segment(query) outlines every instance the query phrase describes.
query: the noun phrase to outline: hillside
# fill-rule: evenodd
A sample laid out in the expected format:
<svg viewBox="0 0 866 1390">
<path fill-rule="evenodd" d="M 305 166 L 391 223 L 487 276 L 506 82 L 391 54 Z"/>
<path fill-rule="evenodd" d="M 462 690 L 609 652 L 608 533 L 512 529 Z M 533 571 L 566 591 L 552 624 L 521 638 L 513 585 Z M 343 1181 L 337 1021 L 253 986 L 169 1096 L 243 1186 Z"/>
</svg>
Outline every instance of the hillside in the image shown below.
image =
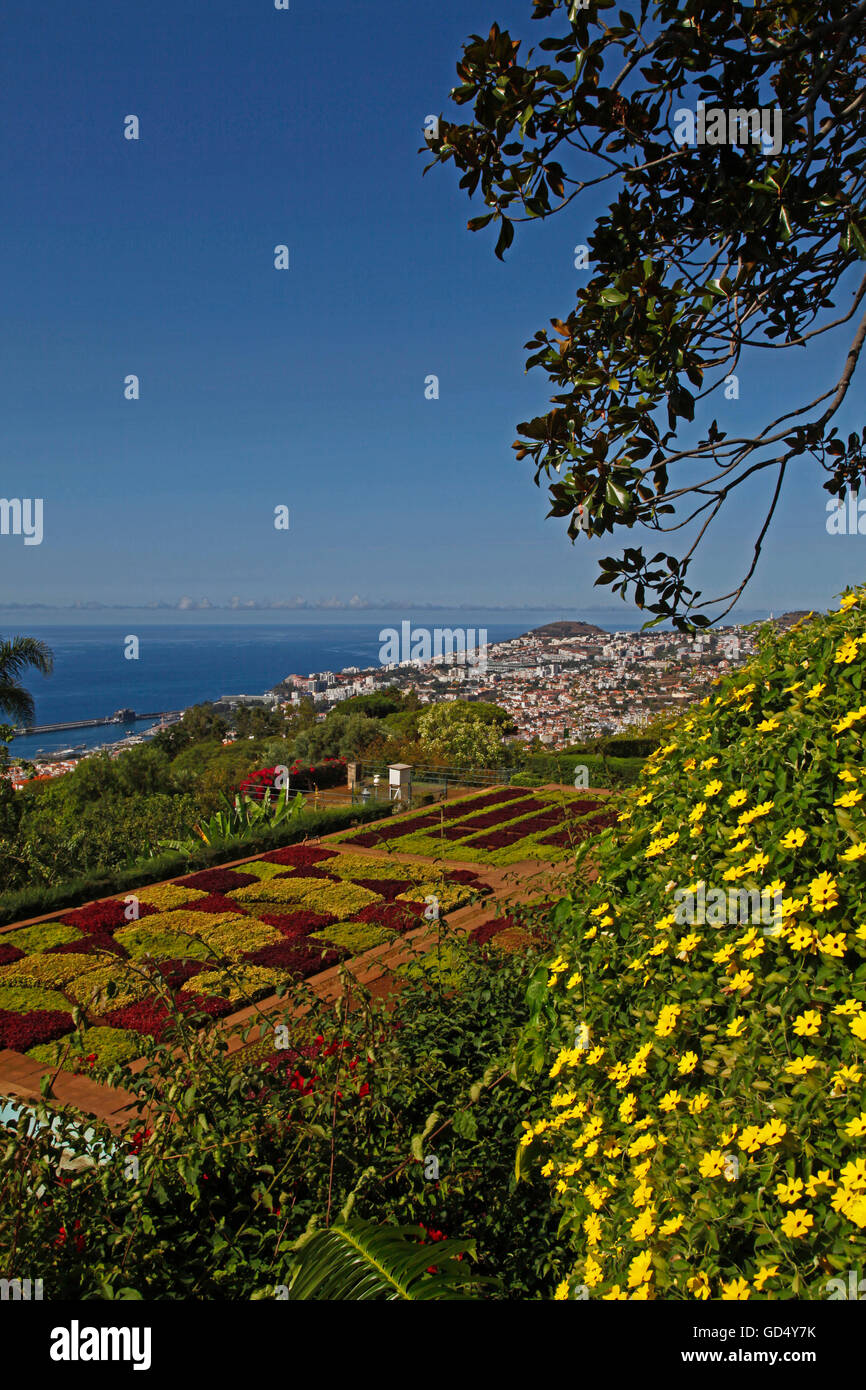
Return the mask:
<svg viewBox="0 0 866 1390">
<path fill-rule="evenodd" d="M 536 1070 L 539 1107 L 521 1142 L 518 1170 L 531 1168 L 549 1179 L 572 1264 L 555 1297 L 744 1299 L 826 1298 L 828 1279 L 862 1263 L 866 1222 L 866 1120 L 862 1088 L 866 1065 L 866 839 L 862 755 L 866 661 L 866 589 L 846 594 L 839 611 L 782 634 L 766 627 L 757 657 L 671 726 L 667 741 L 646 763 L 641 784 L 623 797 L 618 822 L 589 852 L 599 878 L 559 905 L 560 953 L 529 988 L 535 1018 L 524 1040 L 525 1076 Z"/>
<path fill-rule="evenodd" d="M 531 630 L 526 635 L 556 638 L 566 638 L 586 636 L 609 636 L 608 632 L 604 629 L 592 624 L 576 621 L 569 621 L 564 620 L 549 623 Z"/>
</svg>

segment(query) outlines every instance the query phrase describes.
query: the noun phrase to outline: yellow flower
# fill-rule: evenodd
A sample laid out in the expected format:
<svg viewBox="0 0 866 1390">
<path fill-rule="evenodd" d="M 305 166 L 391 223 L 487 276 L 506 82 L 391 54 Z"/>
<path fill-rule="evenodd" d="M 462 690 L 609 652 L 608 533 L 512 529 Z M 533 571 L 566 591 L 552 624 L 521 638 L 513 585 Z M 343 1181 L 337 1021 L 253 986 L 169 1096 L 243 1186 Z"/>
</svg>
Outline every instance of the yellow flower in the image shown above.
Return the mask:
<svg viewBox="0 0 866 1390">
<path fill-rule="evenodd" d="M 681 1099 L 681 1093 L 677 1090 L 673 1089 L 666 1092 L 659 1104 L 660 1111 L 667 1113 L 676 1108 Z"/>
<path fill-rule="evenodd" d="M 646 1250 L 634 1258 L 630 1264 L 628 1274 L 628 1284 L 629 1288 L 635 1288 L 649 1280 L 652 1274 L 652 1252 Z"/>
<path fill-rule="evenodd" d="M 683 1224 L 685 1218 L 681 1213 L 664 1222 L 660 1228 L 659 1233 L 660 1237 L 665 1238 L 675 1234 Z"/>
<path fill-rule="evenodd" d="M 602 1301 L 608 1301 L 627 1300 L 628 1296 L 624 1291 L 622 1291 L 619 1284 L 614 1284 L 608 1292 L 602 1295 Z"/>
<path fill-rule="evenodd" d="M 710 1099 L 706 1092 L 701 1092 L 687 1103 L 690 1114 L 695 1115 L 700 1113 L 707 1108 L 710 1103 Z"/>
<path fill-rule="evenodd" d="M 705 1273 L 701 1272 L 697 1275 L 692 1277 L 687 1280 L 687 1288 L 694 1298 L 700 1300 L 708 1300 L 710 1296 L 710 1285 L 708 1277 Z"/>
<path fill-rule="evenodd" d="M 722 1283 L 722 1301 L 747 1301 L 750 1297 L 751 1290 L 747 1281 L 742 1277 L 728 1283 Z"/>
<path fill-rule="evenodd" d="M 847 1016 L 852 1017 L 863 1011 L 864 1006 L 860 1001 L 853 999 L 849 999 L 836 1006 L 833 1010 L 834 1015 Z"/>
<path fill-rule="evenodd" d="M 857 603 L 857 594 L 848 592 L 844 595 L 840 602 L 839 611 L 846 611 Z"/>
<path fill-rule="evenodd" d="M 827 684 L 824 682 L 816 682 L 806 693 L 804 698 L 809 699 L 814 699 L 818 698 L 825 688 Z"/>
<path fill-rule="evenodd" d="M 851 1032 L 858 1038 L 862 1040 L 866 1040 L 866 1014 L 861 1013 L 851 1019 L 850 1026 Z"/>
<path fill-rule="evenodd" d="M 838 899 L 837 882 L 826 870 L 812 880 L 809 886 L 812 910 L 816 912 L 823 912 L 836 906 Z"/>
<path fill-rule="evenodd" d="M 863 793 L 852 789 L 839 797 L 833 802 L 834 806 L 842 808 L 849 808 L 860 802 L 863 798 Z"/>
<path fill-rule="evenodd" d="M 781 1226 L 783 1233 L 792 1238 L 804 1237 L 815 1222 L 812 1214 L 803 1208 L 799 1208 L 785 1215 L 782 1221 Z"/>
<path fill-rule="evenodd" d="M 780 721 L 775 718 L 768 718 L 759 722 L 756 727 L 758 732 L 766 732 L 773 731 L 780 727 Z"/>
<path fill-rule="evenodd" d="M 698 1060 L 697 1054 L 692 1051 L 687 1051 L 682 1057 L 679 1062 L 677 1070 L 680 1075 L 685 1075 L 691 1073 L 696 1067 Z M 866 1024 L 866 1019 L 863 1023 Z"/>
<path fill-rule="evenodd" d="M 854 783 L 858 780 L 856 774 L 848 769 L 843 769 L 839 771 L 838 776 L 839 780 L 849 784 Z"/>
<path fill-rule="evenodd" d="M 866 1191 L 866 1158 L 858 1158 L 847 1163 L 840 1172 L 840 1183 L 844 1186 L 852 1189 L 857 1192 Z"/>
<path fill-rule="evenodd" d="M 778 1275 L 778 1266 L 765 1266 L 760 1269 L 753 1282 L 757 1291 L 762 1291 L 766 1282 L 770 1279 Z"/>
<path fill-rule="evenodd" d="M 599 1217 L 593 1213 L 586 1217 L 583 1224 L 583 1228 L 590 1244 L 597 1244 L 601 1238 L 601 1225 Z"/>
<path fill-rule="evenodd" d="M 842 958 L 845 954 L 846 950 L 846 940 L 844 932 L 833 934 L 827 934 L 819 939 L 818 945 L 819 949 L 822 953 L 838 958 Z"/>
<path fill-rule="evenodd" d="M 851 1120 L 845 1128 L 846 1135 L 851 1138 L 860 1138 L 866 1136 L 866 1112 L 861 1112 L 859 1116 Z"/>
<path fill-rule="evenodd" d="M 778 1200 L 787 1205 L 791 1205 L 799 1199 L 803 1192 L 804 1184 L 800 1178 L 778 1183 L 775 1188 L 775 1193 Z"/>
<path fill-rule="evenodd" d="M 849 664 L 855 660 L 857 655 L 857 642 L 851 639 L 847 639 L 837 650 L 834 657 L 834 664 Z"/>
<path fill-rule="evenodd" d="M 709 1151 L 702 1156 L 699 1167 L 699 1171 L 701 1176 L 709 1178 L 720 1176 L 724 1169 L 724 1156 L 720 1150 L 717 1149 Z"/>
<path fill-rule="evenodd" d="M 760 1146 L 761 1142 L 761 1130 L 755 1125 L 745 1127 L 740 1135 L 739 1146 L 742 1152 L 749 1153 L 755 1153 Z"/>
<path fill-rule="evenodd" d="M 718 764 L 719 760 L 717 756 L 711 756 L 700 763 L 701 770 L 709 770 L 714 766 Z"/>
<path fill-rule="evenodd" d="M 745 872 L 760 873 L 766 868 L 769 863 L 769 857 L 766 853 L 760 851 L 753 855 L 744 865 Z"/>
<path fill-rule="evenodd" d="M 725 964 L 734 954 L 735 948 L 732 943 L 728 943 L 712 956 L 713 963 L 720 964 Z"/>
<path fill-rule="evenodd" d="M 634 1118 L 637 1107 L 637 1103 L 634 1095 L 629 1095 L 620 1104 L 618 1113 L 620 1120 L 626 1123 L 630 1123 Z"/>
<path fill-rule="evenodd" d="M 590 915 L 596 917 L 603 916 L 611 910 L 609 902 L 605 901 L 590 911 Z"/>
<path fill-rule="evenodd" d="M 844 862 L 856 862 L 865 857 L 866 857 L 866 842 L 858 841 L 853 844 L 843 853 L 839 857 Z"/>
<path fill-rule="evenodd" d="M 795 849 L 801 847 L 805 842 L 807 837 L 804 831 L 800 828 L 796 828 L 787 832 L 779 842 L 779 847 L 785 849 Z"/>
<path fill-rule="evenodd" d="M 745 1030 L 746 1025 L 744 1016 L 738 1015 L 729 1023 L 726 1029 L 726 1035 L 730 1037 L 735 1038 L 742 1036 Z"/>
<path fill-rule="evenodd" d="M 654 1031 L 657 1037 L 667 1036 L 674 1031 L 679 1017 L 682 1011 L 679 1005 L 666 1005 L 660 1011 L 659 1018 Z"/>
<path fill-rule="evenodd" d="M 831 1082 L 834 1092 L 844 1091 L 850 1085 L 857 1085 L 863 1079 L 863 1074 L 856 1064 L 839 1068 L 831 1077 Z"/>
<path fill-rule="evenodd" d="M 567 1301 L 569 1297 L 569 1282 L 567 1278 L 557 1285 L 553 1297 L 555 1301 Z"/>
<path fill-rule="evenodd" d="M 838 734 L 847 730 L 860 720 L 866 717 L 866 705 L 862 705 L 857 709 L 849 712 L 832 725 L 833 732 Z"/>
<path fill-rule="evenodd" d="M 706 809 L 706 803 L 702 801 L 698 802 L 690 813 L 688 819 L 691 822 L 700 821 Z"/>
<path fill-rule="evenodd" d="M 603 1276 L 601 1264 L 590 1255 L 586 1261 L 584 1272 L 584 1282 L 590 1288 L 597 1286 L 601 1281 Z"/>
<path fill-rule="evenodd" d="M 787 1125 L 778 1119 L 774 1119 L 766 1123 L 759 1132 L 758 1137 L 760 1142 L 769 1146 L 780 1143 L 787 1132 Z"/>
<path fill-rule="evenodd" d="M 735 974 L 731 980 L 731 987 L 736 990 L 748 990 L 754 980 L 754 972 L 747 970 L 740 970 Z"/>
<path fill-rule="evenodd" d="M 580 984 L 582 980 L 582 976 L 580 971 L 577 971 L 572 974 L 567 982 L 566 987 L 569 990 Z"/>
<path fill-rule="evenodd" d="M 821 1014 L 814 1010 L 807 1010 L 794 1020 L 793 1029 L 798 1036 L 815 1036 L 819 1032 L 821 1023 Z"/>
<path fill-rule="evenodd" d="M 727 800 L 730 807 L 736 807 L 743 804 L 747 799 L 747 791 L 743 790 L 737 790 L 730 795 Z"/>
<path fill-rule="evenodd" d="M 630 1236 L 636 1240 L 646 1240 L 656 1231 L 655 1213 L 653 1207 L 649 1207 L 635 1219 L 630 1228 Z"/>
<path fill-rule="evenodd" d="M 705 787 L 702 794 L 705 798 L 710 798 L 718 794 L 722 790 L 723 784 L 719 779 L 712 779 Z"/>
<path fill-rule="evenodd" d="M 816 939 L 815 934 L 809 929 L 801 927 L 797 927 L 791 933 L 789 938 L 792 949 L 799 951 L 804 951 L 808 949 L 815 943 Z"/>
</svg>

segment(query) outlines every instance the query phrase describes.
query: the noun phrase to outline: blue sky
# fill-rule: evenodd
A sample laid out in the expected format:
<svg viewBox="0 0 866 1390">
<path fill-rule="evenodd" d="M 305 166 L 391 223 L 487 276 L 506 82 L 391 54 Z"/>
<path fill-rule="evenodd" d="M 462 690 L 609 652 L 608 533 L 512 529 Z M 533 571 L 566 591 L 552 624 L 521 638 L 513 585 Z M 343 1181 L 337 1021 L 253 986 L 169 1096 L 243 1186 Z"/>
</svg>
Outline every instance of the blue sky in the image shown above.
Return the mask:
<svg viewBox="0 0 866 1390">
<path fill-rule="evenodd" d="M 545 519 L 547 497 L 509 449 L 519 421 L 546 408 L 545 377 L 525 374 L 523 345 L 551 316 L 567 314 L 583 275 L 573 267 L 573 247 L 591 231 L 590 206 L 519 233 L 505 266 L 493 258 L 491 234 L 465 231 L 470 209 L 451 169 L 422 174 L 421 133 L 426 114 L 444 111 L 463 39 L 498 21 L 537 40 L 527 0 L 380 1 L 375 5 L 294 0 L 284 13 L 265 0 L 153 0 L 146 5 L 33 6 L 13 0 L 5 12 L 0 67 L 3 325 L 0 382 L 0 495 L 45 498 L 45 537 L 40 547 L 0 535 L 0 604 L 94 601 L 132 605 L 192 599 L 379 598 L 394 602 L 598 607 L 607 596 L 593 587 L 597 558 L 619 547 L 566 540 L 563 523 Z M 750 610 L 825 606 L 845 583 L 865 577 L 866 537 L 827 537 L 821 481 L 805 465 L 785 496 L 762 566 L 745 599 Z M 729 575 L 748 551 L 765 483 L 758 483 L 707 550 L 703 588 Z M 777 395 L 780 409 L 834 357 L 824 346 L 775 379 L 743 377 L 736 427 Z M 282 503 L 292 511 L 289 533 L 273 529 L 273 508 Z M 123 139 L 123 119 L 132 112 L 141 119 L 140 141 Z M 274 271 L 273 247 L 290 246 L 291 270 Z M 141 377 L 141 400 L 122 398 L 127 373 Z M 431 372 L 440 378 L 440 400 L 424 400 L 424 381 Z M 862 423 L 851 405 L 841 424 Z"/>
</svg>

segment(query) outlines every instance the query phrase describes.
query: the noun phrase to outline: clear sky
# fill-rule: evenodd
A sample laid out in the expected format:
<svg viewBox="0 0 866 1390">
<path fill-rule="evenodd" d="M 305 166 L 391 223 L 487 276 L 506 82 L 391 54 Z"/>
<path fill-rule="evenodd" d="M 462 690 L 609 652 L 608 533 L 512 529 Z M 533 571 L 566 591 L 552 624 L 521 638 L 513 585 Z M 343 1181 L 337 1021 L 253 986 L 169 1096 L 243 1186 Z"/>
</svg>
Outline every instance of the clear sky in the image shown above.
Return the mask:
<svg viewBox="0 0 866 1390">
<path fill-rule="evenodd" d="M 491 232 L 467 233 L 469 207 L 451 168 L 422 176 L 421 132 L 427 114 L 445 112 L 463 39 L 498 22 L 537 41 L 528 0 L 292 1 L 287 13 L 266 0 L 164 0 L 45 6 L 11 0 L 4 10 L 0 56 L 0 273 L 3 313 L 0 383 L 0 496 L 45 499 L 43 544 L 0 535 L 0 604 L 88 601 L 137 605 L 181 600 L 381 599 L 386 602 L 596 607 L 608 597 L 593 586 L 597 558 L 619 547 L 567 540 L 562 521 L 546 520 L 547 498 L 509 448 L 519 421 L 546 408 L 545 377 L 524 372 L 524 343 L 552 316 L 565 316 L 586 273 L 574 270 L 573 247 L 591 231 L 591 206 L 519 233 L 505 266 L 493 258 Z M 745 601 L 750 609 L 825 606 L 843 585 L 866 575 L 866 536 L 829 537 L 819 480 L 805 463 L 786 495 L 763 563 Z M 834 360 L 826 345 L 779 380 L 743 377 L 737 426 L 776 394 L 781 408 Z M 705 590 L 747 554 L 762 484 L 708 549 Z M 139 375 L 141 400 L 124 400 L 124 378 Z M 274 246 L 290 247 L 290 270 L 274 270 Z M 274 507 L 290 508 L 290 531 L 274 530 Z M 124 140 L 124 117 L 140 119 L 140 140 Z M 427 374 L 439 376 L 440 398 L 425 400 Z M 852 404 L 842 422 L 846 429 L 862 423 Z"/>
</svg>

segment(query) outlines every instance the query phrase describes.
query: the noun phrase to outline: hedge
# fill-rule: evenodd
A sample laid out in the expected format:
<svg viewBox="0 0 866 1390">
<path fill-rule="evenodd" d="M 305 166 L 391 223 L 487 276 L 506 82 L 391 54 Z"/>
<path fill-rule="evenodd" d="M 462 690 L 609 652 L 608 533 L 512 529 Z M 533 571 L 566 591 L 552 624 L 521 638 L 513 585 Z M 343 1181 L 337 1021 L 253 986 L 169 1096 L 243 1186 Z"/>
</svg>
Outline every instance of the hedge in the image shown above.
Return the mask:
<svg viewBox="0 0 866 1390">
<path fill-rule="evenodd" d="M 114 871 L 91 874 L 59 884 L 35 885 L 0 895 L 0 925 L 78 906 L 91 900 L 116 894 L 134 892 L 144 884 L 160 882 L 238 859 L 331 833 L 361 823 L 382 819 L 389 813 L 388 808 L 378 805 L 342 807 L 304 813 L 290 824 L 265 830 L 221 848 L 202 847 L 193 854 L 174 852 L 146 859 Z"/>
</svg>

